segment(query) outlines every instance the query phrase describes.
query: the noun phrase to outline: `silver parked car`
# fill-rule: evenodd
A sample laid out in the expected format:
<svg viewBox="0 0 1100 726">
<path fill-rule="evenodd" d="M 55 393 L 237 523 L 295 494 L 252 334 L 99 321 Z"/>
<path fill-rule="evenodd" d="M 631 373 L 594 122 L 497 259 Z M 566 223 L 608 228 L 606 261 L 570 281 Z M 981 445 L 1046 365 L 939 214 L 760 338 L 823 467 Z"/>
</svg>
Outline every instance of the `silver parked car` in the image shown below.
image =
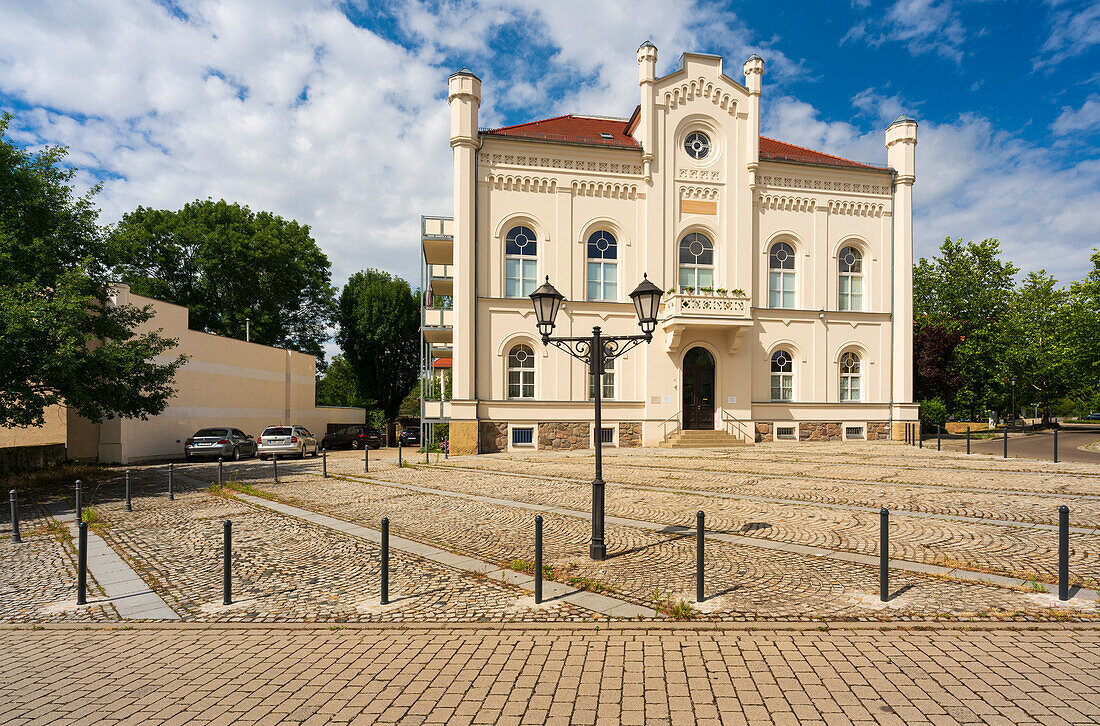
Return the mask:
<svg viewBox="0 0 1100 726">
<path fill-rule="evenodd" d="M 252 438 L 239 429 L 227 427 L 203 428 L 186 440 L 184 449 L 185 457 L 189 461 L 199 457 L 219 457 L 232 460 L 238 460 L 246 456 L 255 456 L 257 452 L 257 444 Z"/>
<path fill-rule="evenodd" d="M 268 426 L 262 433 L 259 440 L 258 454 L 261 459 L 266 459 L 272 455 L 303 457 L 308 453 L 316 457 L 319 453 L 319 445 L 317 440 L 309 430 L 302 426 L 290 425 Z"/>
</svg>

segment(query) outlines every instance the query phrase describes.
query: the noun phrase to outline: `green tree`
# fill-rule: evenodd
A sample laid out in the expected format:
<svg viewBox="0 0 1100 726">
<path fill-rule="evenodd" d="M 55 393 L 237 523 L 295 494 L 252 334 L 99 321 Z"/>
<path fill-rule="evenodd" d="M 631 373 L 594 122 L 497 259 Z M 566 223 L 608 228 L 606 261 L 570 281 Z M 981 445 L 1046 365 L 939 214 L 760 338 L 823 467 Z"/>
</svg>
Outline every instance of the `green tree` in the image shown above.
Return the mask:
<svg viewBox="0 0 1100 726">
<path fill-rule="evenodd" d="M 191 328 L 223 336 L 245 338 L 247 317 L 250 321 L 252 342 L 294 349 L 320 357 L 333 312 L 335 289 L 331 286 L 330 262 L 310 235 L 309 227 L 266 212 L 253 213 L 248 207 L 221 201 L 197 200 L 176 211 L 140 208 L 124 216 L 109 238 L 118 263 L 116 273 L 136 293 L 188 307 Z"/>
<path fill-rule="evenodd" d="M 418 383 L 420 306 L 418 293 L 414 292 L 405 280 L 377 270 L 368 270 L 354 274 L 345 286 L 339 299 L 337 314 L 338 329 L 337 340 L 354 374 L 359 395 L 381 409 L 390 422 L 397 417 L 402 401 Z"/>
<path fill-rule="evenodd" d="M 914 313 L 919 325 L 937 326 L 958 341 L 950 352 L 950 359 L 941 367 L 942 379 L 957 381 L 957 388 L 946 403 L 951 412 L 974 418 L 988 408 L 1003 406 L 1007 383 L 1004 363 L 1008 341 L 1004 325 L 1011 303 L 1017 269 L 1011 262 L 1001 260 L 999 241 L 994 239 L 965 243 L 947 238 L 941 246 L 938 255 L 929 260 L 922 258 L 914 267 Z M 916 389 L 925 388 L 940 392 L 939 384 L 916 381 Z"/>
<path fill-rule="evenodd" d="M 1009 342 L 1006 355 L 1007 373 L 1017 379 L 1017 407 L 1036 401 L 1040 404 L 1044 422 L 1049 422 L 1052 402 L 1066 395 L 1079 384 L 1075 338 L 1070 333 L 1070 320 L 1067 309 L 1070 299 L 1068 291 L 1057 287 L 1057 281 L 1043 271 L 1030 273 L 1013 297 L 1013 303 L 1006 318 L 1006 330 Z"/>
<path fill-rule="evenodd" d="M 1100 408 L 1100 398 L 1100 251 L 1094 248 L 1091 260 L 1093 267 L 1086 277 L 1070 286 L 1070 299 L 1066 308 L 1067 334 L 1074 354 L 1077 379 L 1075 398 L 1085 401 L 1084 406 L 1090 409 L 1082 412 L 1087 413 Z"/>
<path fill-rule="evenodd" d="M 343 355 L 337 354 L 331 361 L 323 374 L 316 382 L 316 404 L 322 406 L 357 407 L 364 407 L 366 403 L 359 394 L 354 373 L 351 366 Z"/>
<path fill-rule="evenodd" d="M 33 155 L 6 137 L 11 115 L 0 117 L 0 364 L 0 426 L 42 426 L 45 407 L 64 402 L 93 422 L 116 417 L 141 417 L 162 412 L 173 392 L 174 373 L 185 360 L 181 357 L 162 365 L 152 361 L 174 348 L 176 341 L 152 332 L 137 333 L 134 329 L 152 319 L 153 309 L 111 304 L 110 260 L 92 199 L 97 189 L 79 197 L 70 185 L 76 170 L 64 167 L 65 148 L 53 146 Z"/>
</svg>

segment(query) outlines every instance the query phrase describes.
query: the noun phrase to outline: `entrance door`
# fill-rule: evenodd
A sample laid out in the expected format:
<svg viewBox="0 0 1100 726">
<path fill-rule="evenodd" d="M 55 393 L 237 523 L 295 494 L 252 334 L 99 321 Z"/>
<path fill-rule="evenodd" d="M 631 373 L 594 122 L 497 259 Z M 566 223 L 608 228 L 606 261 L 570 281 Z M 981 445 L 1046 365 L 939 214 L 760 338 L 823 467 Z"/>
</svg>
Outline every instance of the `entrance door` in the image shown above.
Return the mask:
<svg viewBox="0 0 1100 726">
<path fill-rule="evenodd" d="M 683 412 L 685 429 L 701 429 L 710 430 L 714 429 L 715 400 L 715 368 L 713 356 L 705 348 L 697 347 L 690 350 L 684 358 L 683 371 Z"/>
</svg>

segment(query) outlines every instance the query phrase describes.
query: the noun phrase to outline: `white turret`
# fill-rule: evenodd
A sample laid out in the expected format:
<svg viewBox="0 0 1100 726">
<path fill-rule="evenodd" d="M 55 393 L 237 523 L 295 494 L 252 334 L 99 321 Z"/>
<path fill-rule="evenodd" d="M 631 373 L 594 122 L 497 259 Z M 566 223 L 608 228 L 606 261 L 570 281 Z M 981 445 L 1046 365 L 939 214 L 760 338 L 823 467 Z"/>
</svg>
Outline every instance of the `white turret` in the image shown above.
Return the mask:
<svg viewBox="0 0 1100 726">
<path fill-rule="evenodd" d="M 917 122 L 902 114 L 887 129 L 885 134 L 889 166 L 894 170 L 893 239 L 893 354 L 892 383 L 894 404 L 911 404 L 913 400 L 913 315 L 912 292 L 913 242 L 912 216 L 913 212 L 912 189 L 915 179 L 915 147 L 917 143 Z M 892 414 L 894 421 L 913 419 L 912 414 L 906 415 L 896 407 Z"/>
<path fill-rule="evenodd" d="M 656 144 L 656 130 L 654 122 L 657 49 L 648 39 L 638 48 L 637 57 L 639 68 L 639 82 L 641 97 L 639 123 L 634 136 L 642 145 L 643 174 L 646 181 L 652 182 L 651 168 Z"/>
<path fill-rule="evenodd" d="M 753 53 L 742 66 L 745 79 L 745 85 L 749 92 L 748 124 L 746 126 L 746 162 L 749 175 L 749 189 L 755 189 L 756 183 L 756 176 L 759 160 L 760 103 L 762 92 L 762 75 L 764 67 L 763 58 Z"/>
</svg>

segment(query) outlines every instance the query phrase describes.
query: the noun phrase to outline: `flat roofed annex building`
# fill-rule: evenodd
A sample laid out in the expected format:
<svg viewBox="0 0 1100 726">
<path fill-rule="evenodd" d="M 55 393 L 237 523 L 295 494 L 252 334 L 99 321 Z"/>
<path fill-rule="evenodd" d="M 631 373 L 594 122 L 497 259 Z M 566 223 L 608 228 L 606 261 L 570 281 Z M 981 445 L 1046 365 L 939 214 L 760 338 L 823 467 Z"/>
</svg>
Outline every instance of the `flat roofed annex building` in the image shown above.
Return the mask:
<svg viewBox="0 0 1100 726">
<path fill-rule="evenodd" d="M 912 188 L 915 178 L 916 121 L 901 116 L 886 129 L 887 166 L 852 161 L 759 136 L 763 60 L 753 55 L 743 65 L 744 83 L 726 76 L 718 56 L 685 52 L 675 73 L 656 78 L 657 49 L 647 41 L 638 49 L 640 104 L 628 120 L 570 115 L 490 130 L 478 129 L 481 81 L 465 68 L 448 79 L 454 171 L 454 218 L 423 218 L 424 298 L 424 423 L 447 422 L 452 453 L 484 453 L 520 448 L 586 448 L 592 445 L 592 385 L 583 363 L 541 343 L 529 295 L 547 277 L 566 297 L 554 335 L 583 336 L 598 324 L 608 336 L 639 333 L 629 293 L 646 275 L 665 291 L 654 339 L 615 361 L 602 379 L 604 442 L 617 446 L 656 445 L 686 440 L 709 442 L 902 437 L 903 424 L 918 419 L 912 392 Z M 442 369 L 450 369 L 450 391 L 443 383 Z M 695 429 L 714 432 L 694 439 Z"/>
</svg>

